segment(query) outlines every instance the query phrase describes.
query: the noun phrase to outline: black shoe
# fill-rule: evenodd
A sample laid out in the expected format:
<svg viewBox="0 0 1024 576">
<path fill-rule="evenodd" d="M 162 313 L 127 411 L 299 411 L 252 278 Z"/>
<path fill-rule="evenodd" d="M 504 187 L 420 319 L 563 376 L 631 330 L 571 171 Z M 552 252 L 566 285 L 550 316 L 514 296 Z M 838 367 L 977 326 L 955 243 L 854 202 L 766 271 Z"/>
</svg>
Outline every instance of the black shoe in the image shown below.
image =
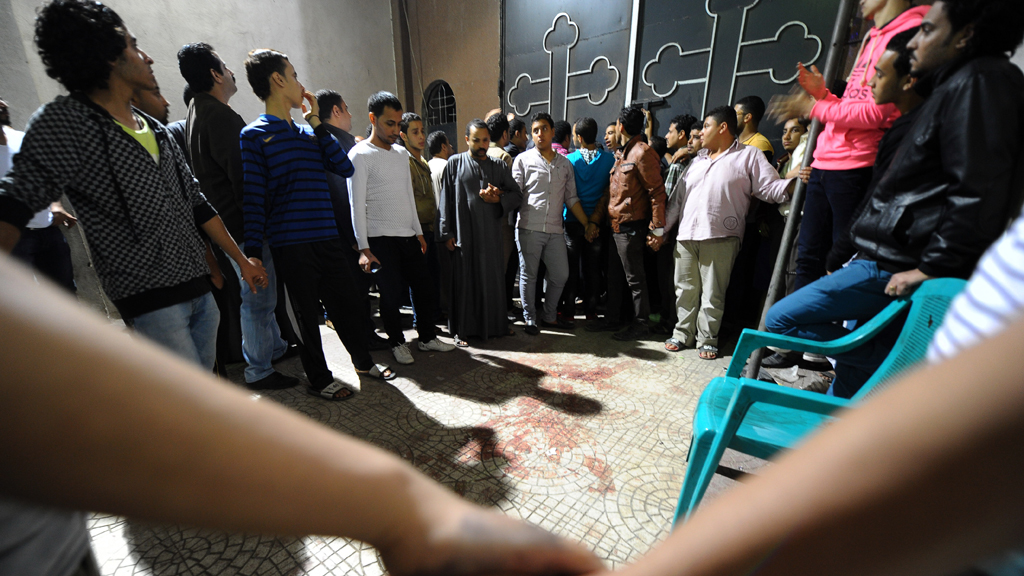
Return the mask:
<svg viewBox="0 0 1024 576">
<path fill-rule="evenodd" d="M 588 322 L 585 329 L 591 332 L 618 331 L 621 327 L 620 323 L 610 322 L 606 319 L 599 319 L 597 320 Z"/>
<path fill-rule="evenodd" d="M 786 368 L 794 366 L 798 363 L 798 358 L 791 358 L 788 356 L 778 353 L 774 353 L 761 361 L 761 366 L 767 368 Z"/>
<path fill-rule="evenodd" d="M 571 330 L 575 327 L 574 323 L 569 322 L 561 318 L 557 318 L 556 322 L 548 322 L 542 319 L 540 322 L 540 326 L 545 328 L 549 328 L 567 330 Z"/>
<path fill-rule="evenodd" d="M 612 337 L 617 340 L 624 341 L 634 341 L 646 337 L 650 332 L 649 328 L 646 323 L 639 321 L 634 321 L 632 324 L 622 331 L 614 333 Z"/>
<path fill-rule="evenodd" d="M 294 357 L 298 356 L 299 352 L 299 347 L 296 345 L 292 345 L 287 347 L 285 352 L 281 356 L 277 358 L 272 360 L 272 364 L 276 364 Z"/>
<path fill-rule="evenodd" d="M 375 333 L 373 333 L 368 338 L 368 350 L 373 351 L 390 350 L 392 347 L 389 340 L 381 337 Z"/>
<path fill-rule="evenodd" d="M 533 336 L 540 334 L 540 330 L 538 326 L 534 325 L 527 325 L 524 330 L 526 334 Z"/>
<path fill-rule="evenodd" d="M 282 374 L 275 371 L 269 375 L 255 382 L 247 383 L 247 387 L 253 390 L 280 390 L 295 387 L 300 383 L 299 379 Z"/>
</svg>

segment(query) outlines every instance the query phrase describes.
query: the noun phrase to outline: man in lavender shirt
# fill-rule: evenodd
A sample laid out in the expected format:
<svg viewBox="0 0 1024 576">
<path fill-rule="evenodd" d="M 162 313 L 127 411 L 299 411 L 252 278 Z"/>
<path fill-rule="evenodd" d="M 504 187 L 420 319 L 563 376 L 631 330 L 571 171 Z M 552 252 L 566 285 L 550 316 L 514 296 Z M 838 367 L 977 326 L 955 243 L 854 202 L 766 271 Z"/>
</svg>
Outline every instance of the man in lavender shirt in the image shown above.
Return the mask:
<svg viewBox="0 0 1024 576">
<path fill-rule="evenodd" d="M 668 206 L 665 229 L 670 229 L 678 222 L 679 227 L 674 248 L 678 321 L 671 337 L 665 343 L 666 350 L 673 351 L 696 344 L 701 359 L 717 358 L 717 336 L 724 310 L 724 299 L 734 261 L 742 241 L 751 195 L 772 204 L 786 201 L 791 194 L 796 179 L 781 179 L 759 149 L 737 142 L 736 112 L 730 107 L 720 107 L 711 111 L 705 119 L 702 132 L 704 148 L 691 163 L 685 175 L 685 189 L 674 194 Z M 647 241 L 654 250 L 660 249 L 664 237 L 651 237 Z"/>
</svg>

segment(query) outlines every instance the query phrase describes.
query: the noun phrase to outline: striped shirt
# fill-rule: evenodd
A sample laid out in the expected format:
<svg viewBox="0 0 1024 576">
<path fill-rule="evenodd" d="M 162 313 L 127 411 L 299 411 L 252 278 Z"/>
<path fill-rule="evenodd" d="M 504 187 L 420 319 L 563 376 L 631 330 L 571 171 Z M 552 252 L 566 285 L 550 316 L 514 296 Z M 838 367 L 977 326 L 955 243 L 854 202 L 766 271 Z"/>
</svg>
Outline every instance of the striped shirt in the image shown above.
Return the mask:
<svg viewBox="0 0 1024 576">
<path fill-rule="evenodd" d="M 375 146 L 367 139 L 360 142 L 349 151 L 349 158 L 356 172 L 349 181 L 349 197 L 352 208 L 353 225 L 359 250 L 370 248 L 367 240 L 371 237 L 409 237 L 423 234 L 417 213 L 411 177 L 408 152 L 400 146 L 393 146 L 388 150 Z"/>
<path fill-rule="evenodd" d="M 262 258 L 262 247 L 265 240 L 273 247 L 313 242 L 337 238 L 338 234 L 325 169 L 347 178 L 353 174 L 353 168 L 336 140 L 322 123 L 314 132 L 309 126 L 294 124 L 290 121 L 261 113 L 259 118 L 242 130 L 240 138 L 243 166 L 243 208 L 246 256 Z"/>
<path fill-rule="evenodd" d="M 970 347 L 1001 332 L 1024 312 L 1024 217 L 1019 217 L 1012 226 L 983 256 L 964 290 L 953 302 L 931 344 L 928 354 L 929 361 L 936 362 L 949 358 Z"/>
</svg>

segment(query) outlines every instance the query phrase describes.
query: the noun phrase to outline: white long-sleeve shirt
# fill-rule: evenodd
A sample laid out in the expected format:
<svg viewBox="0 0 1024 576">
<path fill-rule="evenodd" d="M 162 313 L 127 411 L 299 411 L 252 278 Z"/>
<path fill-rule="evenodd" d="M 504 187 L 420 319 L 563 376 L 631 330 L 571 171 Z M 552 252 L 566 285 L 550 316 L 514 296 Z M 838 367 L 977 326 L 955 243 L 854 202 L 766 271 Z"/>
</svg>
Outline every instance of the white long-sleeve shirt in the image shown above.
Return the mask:
<svg viewBox="0 0 1024 576">
<path fill-rule="evenodd" d="M 381 236 L 404 237 L 423 235 L 417 214 L 409 165 L 409 155 L 404 148 L 394 146 L 388 150 L 375 146 L 368 139 L 360 142 L 349 151 L 349 158 L 354 168 L 354 175 L 347 180 L 354 232 L 360 250 L 369 248 L 368 238 Z"/>
</svg>

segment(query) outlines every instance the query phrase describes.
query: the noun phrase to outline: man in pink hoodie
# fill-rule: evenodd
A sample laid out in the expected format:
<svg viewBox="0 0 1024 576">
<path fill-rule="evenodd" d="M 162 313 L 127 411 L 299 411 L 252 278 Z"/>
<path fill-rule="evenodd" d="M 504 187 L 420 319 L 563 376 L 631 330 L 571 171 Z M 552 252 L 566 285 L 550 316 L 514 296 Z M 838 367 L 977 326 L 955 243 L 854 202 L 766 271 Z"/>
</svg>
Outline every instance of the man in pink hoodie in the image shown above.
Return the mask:
<svg viewBox="0 0 1024 576">
<path fill-rule="evenodd" d="M 799 82 L 806 94 L 774 99 L 771 114 L 781 122 L 797 117 L 817 118 L 825 125 L 817 141 L 799 236 L 795 288 L 800 288 L 825 275 L 825 261 L 833 242 L 848 226 L 852 215 L 865 193 L 871 178 L 879 143 L 884 133 L 901 114 L 893 104 L 875 105 L 869 83 L 877 63 L 891 38 L 900 32 L 919 26 L 929 6 L 912 7 L 910 0 L 859 0 L 864 19 L 873 19 L 874 24 L 862 44 L 842 98 L 838 98 L 826 88 L 823 77 L 813 66 L 810 72 L 801 65 Z"/>
</svg>

